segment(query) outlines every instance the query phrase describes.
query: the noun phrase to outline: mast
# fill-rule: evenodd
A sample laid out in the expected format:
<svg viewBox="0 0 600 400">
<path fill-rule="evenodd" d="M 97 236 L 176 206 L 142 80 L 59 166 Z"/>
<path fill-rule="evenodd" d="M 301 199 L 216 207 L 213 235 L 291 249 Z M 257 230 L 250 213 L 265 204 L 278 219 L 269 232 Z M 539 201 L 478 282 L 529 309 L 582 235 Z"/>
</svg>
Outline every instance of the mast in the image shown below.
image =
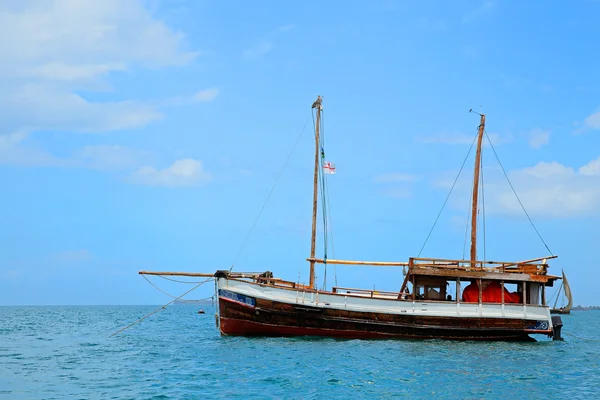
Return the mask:
<svg viewBox="0 0 600 400">
<path fill-rule="evenodd" d="M 319 163 L 320 125 L 322 97 L 318 96 L 317 100 L 312 104 L 312 108 L 317 108 L 315 135 L 315 152 L 314 169 L 313 202 L 312 226 L 310 260 L 309 286 L 314 289 L 315 273 L 315 262 L 316 240 L 317 213 L 318 197 L 318 185 Z"/>
<path fill-rule="evenodd" d="M 471 266 L 475 268 L 475 262 L 477 258 L 477 221 L 478 199 L 479 181 L 481 162 L 481 152 L 482 142 L 485 125 L 485 115 L 480 114 L 481 118 L 478 132 L 476 156 L 475 159 L 472 204 L 471 229 L 471 248 L 470 250 Z"/>
</svg>

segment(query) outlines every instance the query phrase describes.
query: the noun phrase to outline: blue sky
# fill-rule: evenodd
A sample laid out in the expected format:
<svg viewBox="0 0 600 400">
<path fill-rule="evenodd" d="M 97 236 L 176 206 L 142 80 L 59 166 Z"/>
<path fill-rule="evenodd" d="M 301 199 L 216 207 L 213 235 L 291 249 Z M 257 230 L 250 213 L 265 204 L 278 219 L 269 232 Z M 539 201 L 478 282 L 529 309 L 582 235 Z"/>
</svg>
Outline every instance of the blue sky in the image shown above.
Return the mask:
<svg viewBox="0 0 600 400">
<path fill-rule="evenodd" d="M 3 188 L 0 211 L 0 304 L 162 304 L 170 300 L 137 275 L 139 269 L 211 272 L 230 267 L 310 113 L 316 95 L 323 95 L 327 159 L 336 163 L 337 174 L 328 178 L 335 258 L 401 261 L 417 255 L 475 135 L 479 119 L 469 108 L 486 113 L 488 133 L 511 180 L 540 233 L 558 259 L 551 262 L 551 273 L 567 272 L 577 304 L 599 304 L 595 264 L 600 235 L 600 77 L 598 73 L 599 1 L 369 1 L 356 1 L 286 4 L 273 1 L 122 1 L 30 0 L 0 3 L 0 33 L 9 39 L 0 43 L 0 175 Z M 284 279 L 307 281 L 310 231 L 313 142 L 309 124 L 234 268 L 239 271 L 271 270 Z M 483 156 L 486 208 L 485 258 L 512 261 L 548 255 L 515 199 L 488 145 Z M 422 255 L 448 258 L 463 257 L 472 155 Z M 338 266 L 338 285 L 398 290 L 403 276 L 400 270 Z M 155 278 L 152 282 L 177 295 L 189 288 Z M 210 297 L 213 287 L 200 288 L 187 298 Z M 334 283 L 330 266 L 328 285 Z"/>
</svg>

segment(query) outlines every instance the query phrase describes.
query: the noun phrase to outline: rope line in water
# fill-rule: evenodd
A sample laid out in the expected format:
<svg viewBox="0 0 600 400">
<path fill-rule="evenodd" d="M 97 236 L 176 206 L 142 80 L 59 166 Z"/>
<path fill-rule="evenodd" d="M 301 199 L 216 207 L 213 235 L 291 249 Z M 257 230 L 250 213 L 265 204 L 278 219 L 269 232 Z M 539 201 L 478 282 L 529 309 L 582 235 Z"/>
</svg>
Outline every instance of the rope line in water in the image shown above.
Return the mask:
<svg viewBox="0 0 600 400">
<path fill-rule="evenodd" d="M 562 333 L 575 338 L 582 340 L 598 342 L 600 342 L 600 339 L 593 339 L 580 337 L 567 332 L 562 332 Z"/>
<path fill-rule="evenodd" d="M 203 284 L 209 281 L 214 279 L 213 277 L 209 277 L 181 295 L 179 297 L 175 298 L 166 304 L 156 309 L 150 313 L 141 318 L 127 326 L 110 335 L 109 338 L 114 336 L 139 323 L 148 317 L 167 307 L 167 306 L 180 299 L 186 295 L 199 287 Z"/>
</svg>

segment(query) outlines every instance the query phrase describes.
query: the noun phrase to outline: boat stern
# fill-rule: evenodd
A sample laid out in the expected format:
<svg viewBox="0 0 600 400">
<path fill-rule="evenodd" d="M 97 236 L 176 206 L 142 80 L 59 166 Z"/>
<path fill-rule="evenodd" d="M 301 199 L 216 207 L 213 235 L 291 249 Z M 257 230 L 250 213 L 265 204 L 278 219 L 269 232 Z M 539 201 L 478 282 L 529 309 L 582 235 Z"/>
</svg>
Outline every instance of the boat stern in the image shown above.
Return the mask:
<svg viewBox="0 0 600 400">
<path fill-rule="evenodd" d="M 561 335 L 562 326 L 563 326 L 562 320 L 560 316 L 553 315 L 551 318 L 552 320 L 552 339 L 561 341 L 564 340 Z"/>
</svg>

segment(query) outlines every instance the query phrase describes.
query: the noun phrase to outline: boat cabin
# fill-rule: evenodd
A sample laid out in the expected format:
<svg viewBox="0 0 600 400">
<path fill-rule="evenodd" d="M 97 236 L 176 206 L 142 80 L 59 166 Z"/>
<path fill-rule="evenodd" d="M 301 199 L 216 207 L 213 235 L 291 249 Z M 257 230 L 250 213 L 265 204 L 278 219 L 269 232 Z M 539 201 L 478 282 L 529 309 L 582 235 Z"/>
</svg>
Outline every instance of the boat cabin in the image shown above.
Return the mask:
<svg viewBox="0 0 600 400">
<path fill-rule="evenodd" d="M 546 274 L 548 266 L 544 258 L 541 263 L 535 263 L 536 260 L 514 263 L 469 261 L 463 260 L 413 259 L 409 260 L 409 268 L 399 298 L 406 300 L 449 301 L 460 303 L 482 303 L 536 305 L 546 305 L 545 286 L 553 286 L 554 281 L 561 278 Z"/>
</svg>

